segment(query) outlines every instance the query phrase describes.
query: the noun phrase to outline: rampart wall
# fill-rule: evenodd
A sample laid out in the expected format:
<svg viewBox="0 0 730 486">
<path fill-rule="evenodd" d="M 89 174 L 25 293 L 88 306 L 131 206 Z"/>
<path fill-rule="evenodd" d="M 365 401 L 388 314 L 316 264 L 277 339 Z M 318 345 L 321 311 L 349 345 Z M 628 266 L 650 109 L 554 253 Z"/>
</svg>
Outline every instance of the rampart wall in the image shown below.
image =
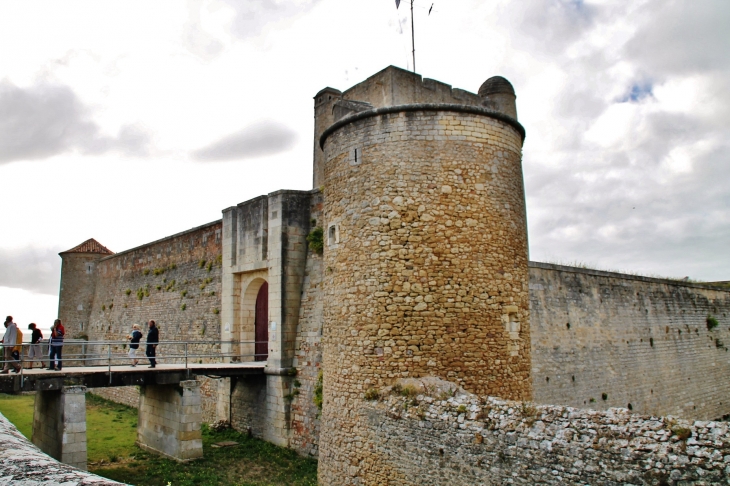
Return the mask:
<svg viewBox="0 0 730 486">
<path fill-rule="evenodd" d="M 718 419 L 730 413 L 730 298 L 730 292 L 693 283 L 665 280 L 532 262 L 530 266 L 530 292 L 534 401 L 541 403 L 605 410 L 610 407 L 629 407 L 638 412 L 657 415 L 673 415 L 691 419 Z M 717 327 L 708 330 L 708 315 L 719 321 Z"/>
<path fill-rule="evenodd" d="M 372 453 L 382 458 L 383 468 L 379 470 L 360 467 L 362 484 L 414 485 L 495 484 L 599 485 L 610 486 L 639 485 L 730 485 L 730 428 L 723 422 L 695 422 L 630 413 L 627 409 L 614 408 L 606 411 L 580 410 L 568 407 L 533 405 L 478 396 L 450 389 L 441 382 L 425 379 L 427 390 L 417 383 L 392 390 L 385 390 L 379 400 L 366 402 L 360 411 L 368 430 L 363 432 L 374 446 Z M 351 467 L 353 476 L 359 468 Z"/>
<path fill-rule="evenodd" d="M 139 324 L 146 335 L 146 321 L 153 319 L 157 322 L 162 340 L 214 342 L 220 340 L 221 234 L 221 222 L 217 221 L 151 243 L 98 260 L 95 270 L 96 276 L 95 292 L 87 331 L 89 340 L 125 340 L 133 324 Z M 137 407 L 139 394 L 136 386 L 114 389 L 97 389 L 92 391 L 101 396 Z M 160 345 L 158 351 L 162 364 L 173 359 L 164 357 L 185 352 L 182 346 Z M 204 354 L 218 354 L 221 346 L 201 344 L 189 347 L 189 353 Z M 213 399 L 217 393 L 216 380 L 202 379 L 201 395 Z M 204 421 L 216 420 L 216 400 L 204 400 Z M 119 363 L 128 363 L 126 346 L 114 346 L 113 352 Z M 147 366 L 143 344 L 138 352 L 141 365 Z M 106 350 L 98 349 L 94 351 L 104 354 Z"/>
</svg>

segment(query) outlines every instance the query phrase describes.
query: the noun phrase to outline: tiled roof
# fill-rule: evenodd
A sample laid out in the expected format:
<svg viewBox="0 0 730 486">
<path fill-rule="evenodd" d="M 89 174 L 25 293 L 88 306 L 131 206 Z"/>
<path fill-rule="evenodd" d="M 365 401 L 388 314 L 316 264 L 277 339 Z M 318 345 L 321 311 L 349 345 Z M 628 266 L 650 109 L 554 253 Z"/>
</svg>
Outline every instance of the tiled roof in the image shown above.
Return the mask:
<svg viewBox="0 0 730 486">
<path fill-rule="evenodd" d="M 92 238 L 87 240 L 79 245 L 69 250 L 60 253 L 60 254 L 73 253 L 91 253 L 111 255 L 115 253 L 102 245 L 97 241 Z"/>
</svg>

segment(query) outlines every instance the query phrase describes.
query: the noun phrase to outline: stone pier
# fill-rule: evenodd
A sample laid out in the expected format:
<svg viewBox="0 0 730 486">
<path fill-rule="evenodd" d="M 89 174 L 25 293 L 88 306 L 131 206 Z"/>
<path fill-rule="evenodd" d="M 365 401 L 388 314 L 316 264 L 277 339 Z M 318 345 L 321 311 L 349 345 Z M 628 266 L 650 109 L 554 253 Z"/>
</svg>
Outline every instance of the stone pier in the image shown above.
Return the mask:
<svg viewBox="0 0 730 486">
<path fill-rule="evenodd" d="M 202 414 L 200 384 L 196 379 L 169 385 L 148 385 L 140 387 L 140 394 L 137 445 L 146 450 L 182 462 L 190 461 L 203 456 L 201 428 Z"/>
<path fill-rule="evenodd" d="M 60 389 L 52 390 L 40 390 L 36 393 L 34 412 L 32 442 L 44 452 L 59 461 L 83 470 L 87 469 L 86 411 L 85 404 L 86 386 L 65 386 Z"/>
</svg>

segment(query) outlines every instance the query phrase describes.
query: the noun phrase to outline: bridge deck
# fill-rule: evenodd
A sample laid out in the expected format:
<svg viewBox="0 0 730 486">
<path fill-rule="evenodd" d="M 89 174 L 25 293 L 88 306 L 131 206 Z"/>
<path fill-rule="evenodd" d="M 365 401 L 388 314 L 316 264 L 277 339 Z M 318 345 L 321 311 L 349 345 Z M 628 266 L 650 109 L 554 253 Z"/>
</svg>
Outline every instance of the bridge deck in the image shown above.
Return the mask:
<svg viewBox="0 0 730 486">
<path fill-rule="evenodd" d="M 15 393 L 23 391 L 50 390 L 60 389 L 63 385 L 83 385 L 91 388 L 121 386 L 175 384 L 188 379 L 193 379 L 197 375 L 216 377 L 232 377 L 256 374 L 263 374 L 266 364 L 265 360 L 255 362 L 231 363 L 191 363 L 186 366 L 182 364 L 159 364 L 154 368 L 150 368 L 146 365 L 131 366 L 127 365 L 111 365 L 111 374 L 108 366 L 65 367 L 62 371 L 52 371 L 41 369 L 24 369 L 22 375 L 14 373 L 0 375 L 0 393 Z"/>
</svg>

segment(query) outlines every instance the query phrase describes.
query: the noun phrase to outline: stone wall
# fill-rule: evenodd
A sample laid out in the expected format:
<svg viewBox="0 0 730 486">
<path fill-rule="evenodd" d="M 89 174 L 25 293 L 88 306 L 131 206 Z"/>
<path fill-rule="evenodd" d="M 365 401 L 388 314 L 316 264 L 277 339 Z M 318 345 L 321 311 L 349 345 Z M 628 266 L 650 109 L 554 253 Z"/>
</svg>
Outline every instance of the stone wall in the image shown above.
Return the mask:
<svg viewBox="0 0 730 486">
<path fill-rule="evenodd" d="M 144 449 L 183 462 L 203 457 L 201 425 L 202 417 L 201 410 L 201 397 L 199 391 L 199 384 L 196 380 L 181 381 L 178 385 L 158 385 L 141 387 L 140 409 L 137 444 Z"/>
<path fill-rule="evenodd" d="M 730 291 L 689 283 L 538 263 L 530 263 L 530 294 L 534 398 L 536 402 L 604 410 L 610 407 L 629 407 L 638 412 L 659 415 L 674 415 L 690 419 L 718 419 L 730 413 L 730 305 Z M 720 324 L 710 331 L 707 322 L 709 315 Z"/>
<path fill-rule="evenodd" d="M 730 485 L 730 430 L 726 422 L 693 422 L 634 414 L 625 409 L 614 408 L 607 411 L 589 411 L 557 406 L 541 406 L 479 397 L 456 389 L 455 385 L 426 380 L 428 391 L 416 382 L 395 390 L 384 390 L 380 401 L 366 402 L 361 412 L 368 426 L 367 433 L 374 447 L 371 453 L 388 466 L 382 469 L 372 469 L 370 460 L 350 469 L 351 476 L 357 474 L 361 484 L 405 485 L 504 484 L 602 485 L 611 486 L 638 485 Z M 346 480 L 323 484 L 346 484 Z"/>
<path fill-rule="evenodd" d="M 309 249 L 307 255 L 300 310 L 296 338 L 294 366 L 297 372 L 292 391 L 291 414 L 291 437 L 290 446 L 301 454 L 314 456 L 318 455 L 318 445 L 320 421 L 320 411 L 314 401 L 315 392 L 320 377 L 322 354 L 321 346 L 324 302 L 322 291 L 322 281 L 324 276 L 323 259 L 321 255 Z M 322 207 L 323 195 L 317 192 L 312 195 L 312 227 L 324 225 L 322 219 Z"/>
<path fill-rule="evenodd" d="M 220 340 L 221 222 L 217 221 L 149 244 L 101 259 L 96 266 L 97 280 L 89 330 L 89 340 L 123 340 L 130 333 L 132 324 L 140 324 L 144 333 L 148 319 L 157 320 L 161 340 L 216 341 Z M 180 354 L 181 350 L 172 346 L 160 345 L 157 354 Z M 202 345 L 189 350 L 200 353 L 215 350 Z M 124 353 L 124 348 L 120 346 L 114 353 Z"/>
<path fill-rule="evenodd" d="M 516 122 L 494 117 L 478 108 L 451 109 L 437 105 L 416 105 L 412 107 L 361 113 L 338 123 L 325 133 L 325 249 L 323 366 L 324 370 L 324 404 L 320 442 L 320 479 L 326 484 L 335 484 L 348 469 L 369 457 L 373 443 L 361 439 L 360 423 L 351 416 L 368 390 L 389 384 L 399 377 L 440 376 L 476 392 L 521 399 L 531 399 L 529 311 L 526 220 L 521 164 L 521 133 Z M 336 484 L 360 484 L 354 479 Z M 377 468 L 377 457 L 369 467 Z"/>
<path fill-rule="evenodd" d="M 69 465 L 59 462 L 41 451 L 24 437 L 4 416 L 0 413 L 0 468 L 4 484 L 42 485 L 107 486 L 116 486 L 122 484 L 75 468 Z"/>
<path fill-rule="evenodd" d="M 63 323 L 68 337 L 76 338 L 87 334 L 94 300 L 96 280 L 96 267 L 98 260 L 107 255 L 97 253 L 61 253 L 62 262 L 58 317 Z"/>
<path fill-rule="evenodd" d="M 87 465 L 86 414 L 85 395 L 86 387 L 80 386 L 67 386 L 59 390 L 50 390 L 38 391 L 35 395 L 32 441 L 35 445 L 53 458 L 77 468 L 85 470 Z"/>
<path fill-rule="evenodd" d="M 94 271 L 96 275 L 95 290 L 90 319 L 90 325 L 86 331 L 90 341 L 107 340 L 124 341 L 133 324 L 139 324 L 146 334 L 146 322 L 153 318 L 159 327 L 161 341 L 200 341 L 202 344 L 189 346 L 189 353 L 206 354 L 220 354 L 220 342 L 221 242 L 221 222 L 217 221 L 142 246 L 103 258 L 97 262 Z M 135 407 L 139 396 L 135 386 L 116 389 L 93 389 L 93 393 Z M 161 344 L 157 349 L 160 363 L 181 362 L 180 358 L 164 358 L 185 353 L 182 346 Z M 206 421 L 214 421 L 217 415 L 215 400 L 205 400 L 204 411 Z M 114 347 L 113 352 L 117 364 L 128 364 L 129 360 L 125 359 L 127 348 L 121 344 Z M 138 352 L 141 364 L 147 366 L 143 343 Z M 203 383 L 203 390 L 216 388 L 215 383 Z M 106 356 L 106 348 L 90 350 Z M 196 358 L 197 361 L 209 358 Z"/>
</svg>

